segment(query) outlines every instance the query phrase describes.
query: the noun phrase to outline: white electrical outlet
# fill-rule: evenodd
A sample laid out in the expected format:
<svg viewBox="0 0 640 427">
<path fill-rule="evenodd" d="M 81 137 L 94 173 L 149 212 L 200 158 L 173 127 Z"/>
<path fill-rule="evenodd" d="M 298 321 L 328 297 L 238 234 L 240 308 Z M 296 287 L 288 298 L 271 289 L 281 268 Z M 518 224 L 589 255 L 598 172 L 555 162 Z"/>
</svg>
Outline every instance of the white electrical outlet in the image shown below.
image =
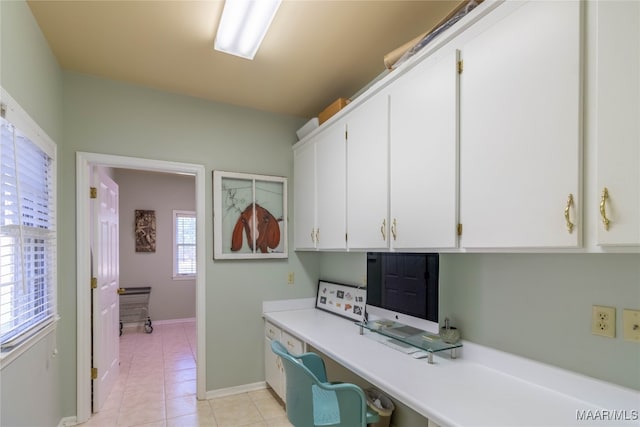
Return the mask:
<svg viewBox="0 0 640 427">
<path fill-rule="evenodd" d="M 615 337 L 616 323 L 616 311 L 615 307 L 611 307 L 594 305 L 592 309 L 592 334 L 602 336 L 613 338 Z"/>
<path fill-rule="evenodd" d="M 294 284 L 294 274 L 293 272 L 289 272 L 288 275 L 287 283 L 290 284 Z"/>
<path fill-rule="evenodd" d="M 623 309 L 623 334 L 624 340 L 629 341 L 636 342 L 640 342 L 640 310 Z"/>
</svg>

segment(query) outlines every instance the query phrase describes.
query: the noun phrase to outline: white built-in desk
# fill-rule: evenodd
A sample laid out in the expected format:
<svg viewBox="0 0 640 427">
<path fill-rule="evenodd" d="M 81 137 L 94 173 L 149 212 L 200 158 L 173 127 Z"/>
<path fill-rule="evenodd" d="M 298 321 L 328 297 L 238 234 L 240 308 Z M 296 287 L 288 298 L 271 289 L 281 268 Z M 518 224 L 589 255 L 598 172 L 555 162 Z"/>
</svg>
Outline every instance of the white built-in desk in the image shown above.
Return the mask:
<svg viewBox="0 0 640 427">
<path fill-rule="evenodd" d="M 365 331 L 365 335 L 360 335 L 360 329 L 354 322 L 314 308 L 272 311 L 265 305 L 264 318 L 315 348 L 386 393 L 393 399 L 401 402 L 425 417 L 442 426 L 563 426 L 616 425 L 639 426 L 640 392 L 465 342 L 459 357 L 452 360 L 445 355 L 434 355 L 434 364 L 428 364 L 426 359 L 417 359 L 386 346 L 366 336 L 375 332 Z M 600 418 L 613 410 L 620 419 L 613 421 Z M 579 413 L 589 419 L 578 420 Z M 284 307 L 277 304 L 271 308 L 277 309 Z"/>
</svg>

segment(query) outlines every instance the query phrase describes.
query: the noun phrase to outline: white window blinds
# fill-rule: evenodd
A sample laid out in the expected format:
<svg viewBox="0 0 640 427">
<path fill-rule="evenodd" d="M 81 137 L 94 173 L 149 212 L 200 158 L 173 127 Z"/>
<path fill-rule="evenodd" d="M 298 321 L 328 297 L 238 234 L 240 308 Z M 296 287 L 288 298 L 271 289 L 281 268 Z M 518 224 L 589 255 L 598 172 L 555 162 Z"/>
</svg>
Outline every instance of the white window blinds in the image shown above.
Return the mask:
<svg viewBox="0 0 640 427">
<path fill-rule="evenodd" d="M 55 229 L 54 166 L 52 157 L 5 118 L 1 118 L 0 169 L 0 342 L 2 353 L 9 351 L 53 321 L 57 315 L 55 301 L 56 279 L 56 234 Z"/>
<path fill-rule="evenodd" d="M 196 273 L 196 221 L 195 212 L 189 211 L 176 211 L 174 213 L 174 277 L 178 278 L 187 276 L 192 278 Z"/>
</svg>

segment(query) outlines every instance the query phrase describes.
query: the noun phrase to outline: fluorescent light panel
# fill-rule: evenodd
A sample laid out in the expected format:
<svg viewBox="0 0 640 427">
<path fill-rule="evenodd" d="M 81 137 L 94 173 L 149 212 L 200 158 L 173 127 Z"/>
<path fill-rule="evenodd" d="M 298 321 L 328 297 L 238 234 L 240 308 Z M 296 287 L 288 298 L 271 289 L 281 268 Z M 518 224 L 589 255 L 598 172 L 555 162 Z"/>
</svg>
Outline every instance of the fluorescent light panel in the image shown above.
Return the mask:
<svg viewBox="0 0 640 427">
<path fill-rule="evenodd" d="M 253 59 L 280 5 L 281 0 L 226 0 L 222 14 L 214 46 L 216 50 L 248 59 Z"/>
</svg>

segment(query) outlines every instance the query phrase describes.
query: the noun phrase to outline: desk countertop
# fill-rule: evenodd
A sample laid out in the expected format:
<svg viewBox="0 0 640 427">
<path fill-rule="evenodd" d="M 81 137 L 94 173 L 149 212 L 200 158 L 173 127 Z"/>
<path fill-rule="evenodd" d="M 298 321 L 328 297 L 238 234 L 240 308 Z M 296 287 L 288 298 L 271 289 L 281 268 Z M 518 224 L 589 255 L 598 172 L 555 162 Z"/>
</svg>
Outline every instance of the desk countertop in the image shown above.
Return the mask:
<svg viewBox="0 0 640 427">
<path fill-rule="evenodd" d="M 359 334 L 359 327 L 349 320 L 315 309 L 301 309 L 264 313 L 266 319 L 296 336 L 372 384 L 427 418 L 443 426 L 504 426 L 639 425 L 638 412 L 640 408 L 640 393 L 596 380 L 581 378 L 579 386 L 602 387 L 603 397 L 597 401 L 587 400 L 583 396 L 600 395 L 599 390 L 594 390 L 579 397 L 543 385 L 537 384 L 463 357 L 453 360 L 446 355 L 434 356 L 434 364 L 428 364 L 426 359 L 417 359 L 381 344 L 367 336 Z M 619 421 L 607 420 L 613 410 Z M 579 413 L 587 419 L 578 420 Z"/>
</svg>

